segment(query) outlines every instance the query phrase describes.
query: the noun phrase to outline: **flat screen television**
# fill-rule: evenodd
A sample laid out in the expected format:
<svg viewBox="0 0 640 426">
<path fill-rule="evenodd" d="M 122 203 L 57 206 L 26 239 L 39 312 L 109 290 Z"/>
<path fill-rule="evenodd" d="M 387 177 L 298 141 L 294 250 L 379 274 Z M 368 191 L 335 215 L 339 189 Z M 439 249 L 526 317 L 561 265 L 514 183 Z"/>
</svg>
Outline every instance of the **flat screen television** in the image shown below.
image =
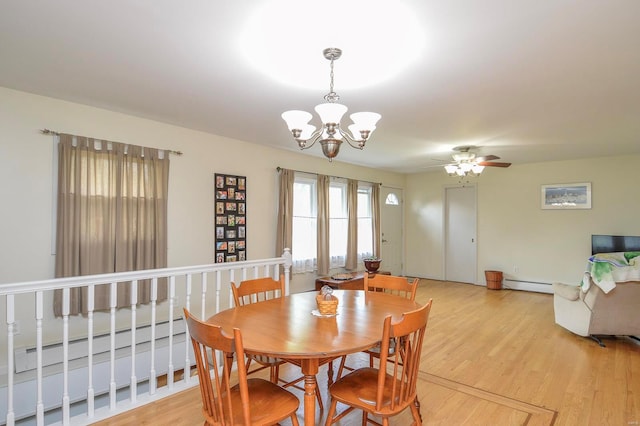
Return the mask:
<svg viewBox="0 0 640 426">
<path fill-rule="evenodd" d="M 629 251 L 640 251 L 640 236 L 625 236 L 603 235 L 592 235 L 592 255 L 599 253 L 626 252 Z"/>
</svg>

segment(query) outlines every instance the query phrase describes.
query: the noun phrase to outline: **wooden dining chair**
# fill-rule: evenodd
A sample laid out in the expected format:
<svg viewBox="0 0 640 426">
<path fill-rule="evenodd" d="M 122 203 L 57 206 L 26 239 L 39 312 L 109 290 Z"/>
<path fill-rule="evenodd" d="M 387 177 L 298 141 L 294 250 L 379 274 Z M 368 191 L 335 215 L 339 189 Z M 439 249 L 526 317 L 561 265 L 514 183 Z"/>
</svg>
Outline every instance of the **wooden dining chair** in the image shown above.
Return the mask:
<svg viewBox="0 0 640 426">
<path fill-rule="evenodd" d="M 285 294 L 285 289 L 284 276 L 281 274 L 279 282 L 269 277 L 246 280 L 237 285 L 233 281 L 231 284 L 234 300 L 236 306 L 242 306 L 253 303 L 257 303 L 275 298 L 283 297 Z M 279 367 L 285 362 L 281 359 L 265 355 L 255 354 L 249 354 L 247 357 L 246 370 L 248 375 L 266 368 L 270 368 L 270 380 L 276 384 L 282 384 L 283 388 L 294 387 L 300 390 L 305 390 L 297 384 L 304 380 L 304 376 L 300 376 L 290 381 L 279 378 Z M 316 397 L 321 410 L 323 406 L 322 398 L 319 392 L 316 392 Z M 259 366 L 252 370 L 250 368 L 252 362 L 255 362 Z M 295 361 L 291 361 L 294 365 L 299 366 Z"/>
<path fill-rule="evenodd" d="M 419 279 L 417 278 L 410 279 L 405 277 L 377 274 L 371 276 L 367 273 L 364 274 L 364 289 L 368 291 L 374 291 L 383 292 L 390 295 L 401 297 L 414 301 L 418 285 Z M 380 358 L 381 345 L 379 344 L 363 352 L 369 355 L 369 366 L 374 367 L 374 358 Z M 352 371 L 355 369 L 346 365 L 347 356 L 345 354 L 341 359 L 337 375 L 338 378 L 342 377 L 343 371 L 348 370 Z M 393 355 L 395 348 L 391 342 L 389 355 Z"/>
<path fill-rule="evenodd" d="M 410 300 L 415 300 L 416 293 L 418 285 L 418 278 L 409 279 L 411 278 L 390 275 L 376 274 L 372 276 L 365 274 L 364 277 L 364 289 L 371 291 L 379 291 L 388 294 L 406 298 Z"/>
<path fill-rule="evenodd" d="M 224 332 L 220 326 L 202 322 L 192 317 L 188 310 L 184 308 L 184 315 L 192 342 L 200 385 L 205 425 L 219 426 L 234 425 L 274 425 L 285 419 L 289 418 L 294 426 L 299 424 L 296 414 L 299 406 L 299 399 L 290 392 L 267 380 L 256 378 L 248 379 L 246 373 L 245 356 L 241 332 L 238 328 L 234 328 L 232 336 Z M 232 377 L 234 353 L 237 365 L 237 384 L 232 386 Z"/>
<path fill-rule="evenodd" d="M 234 299 L 235 306 L 242 306 L 284 296 L 285 290 L 284 276 L 281 276 L 279 282 L 269 277 L 260 278 L 242 281 L 239 286 L 231 281 L 231 287 Z M 247 361 L 246 366 L 248 375 L 262 370 L 266 368 L 270 368 L 270 380 L 277 384 L 279 380 L 279 367 L 285 362 L 280 359 L 263 355 L 252 354 L 247 356 Z M 251 370 L 251 365 L 254 360 L 258 366 Z"/>
<path fill-rule="evenodd" d="M 369 415 L 381 417 L 383 426 L 389 426 L 389 418 L 400 413 L 409 407 L 415 424 L 419 426 L 422 422 L 416 389 L 423 341 L 432 303 L 431 299 L 427 304 L 413 311 L 405 313 L 399 321 L 393 323 L 391 315 L 386 317 L 382 328 L 380 362 L 378 368 L 366 367 L 357 369 L 336 381 L 329 388 L 331 402 L 325 426 L 334 424 L 355 409 L 363 410 L 362 425 L 369 423 L 381 424 L 369 418 Z M 389 357 L 389 346 L 393 340 L 396 349 L 393 356 Z M 348 406 L 343 412 L 337 413 L 337 402 Z M 387 365 L 390 358 L 393 365 Z"/>
</svg>

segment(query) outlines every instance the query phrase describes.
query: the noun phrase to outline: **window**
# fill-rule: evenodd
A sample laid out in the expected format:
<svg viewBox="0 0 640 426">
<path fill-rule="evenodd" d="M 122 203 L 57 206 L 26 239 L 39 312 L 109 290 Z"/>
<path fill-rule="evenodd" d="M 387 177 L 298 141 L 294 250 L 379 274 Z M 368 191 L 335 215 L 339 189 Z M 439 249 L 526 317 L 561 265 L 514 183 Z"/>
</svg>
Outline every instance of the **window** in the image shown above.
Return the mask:
<svg viewBox="0 0 640 426">
<path fill-rule="evenodd" d="M 370 185 L 364 187 L 359 185 L 357 198 L 358 222 L 358 238 L 357 249 L 359 262 L 363 258 L 368 257 L 373 255 L 373 235 L 372 202 L 372 197 L 371 195 L 372 189 Z"/>
<path fill-rule="evenodd" d="M 388 205 L 399 205 L 399 201 L 397 195 L 394 193 L 389 193 L 385 201 L 385 204 Z"/>
<path fill-rule="evenodd" d="M 345 266 L 347 247 L 347 240 L 348 236 L 347 232 L 348 226 L 347 197 L 347 184 L 342 180 L 331 182 L 330 187 L 329 207 L 330 213 L 330 268 L 340 268 Z"/>
<path fill-rule="evenodd" d="M 296 174 L 293 189 L 293 214 L 292 237 L 292 249 L 293 273 L 311 272 L 316 269 L 317 253 L 317 206 L 316 183 L 315 178 L 306 177 Z"/>
<path fill-rule="evenodd" d="M 296 172 L 293 188 L 292 249 L 293 273 L 313 272 L 317 269 L 317 227 L 318 223 L 317 212 L 317 186 L 315 176 Z M 349 221 L 348 214 L 348 187 L 346 179 L 332 178 L 329 189 L 329 265 L 331 269 L 344 268 L 346 263 Z M 358 232 L 357 247 L 358 263 L 362 258 L 373 255 L 373 224 L 372 185 L 367 183 L 362 183 L 358 186 L 357 199 L 357 222 Z"/>
</svg>

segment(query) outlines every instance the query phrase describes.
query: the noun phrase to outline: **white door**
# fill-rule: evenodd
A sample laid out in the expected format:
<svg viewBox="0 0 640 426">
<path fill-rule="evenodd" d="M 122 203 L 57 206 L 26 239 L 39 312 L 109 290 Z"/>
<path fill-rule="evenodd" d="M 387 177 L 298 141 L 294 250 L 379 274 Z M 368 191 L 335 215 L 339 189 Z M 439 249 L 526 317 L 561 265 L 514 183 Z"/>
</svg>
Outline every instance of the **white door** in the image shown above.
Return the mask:
<svg viewBox="0 0 640 426">
<path fill-rule="evenodd" d="M 381 216 L 381 251 L 380 256 L 382 259 L 380 270 L 389 271 L 393 275 L 402 275 L 403 271 L 403 192 L 401 189 L 386 187 L 382 186 L 380 190 Z"/>
<path fill-rule="evenodd" d="M 445 280 L 468 283 L 476 283 L 476 275 L 477 265 L 476 251 L 477 247 L 476 242 L 476 188 L 472 186 L 445 188 Z"/>
</svg>

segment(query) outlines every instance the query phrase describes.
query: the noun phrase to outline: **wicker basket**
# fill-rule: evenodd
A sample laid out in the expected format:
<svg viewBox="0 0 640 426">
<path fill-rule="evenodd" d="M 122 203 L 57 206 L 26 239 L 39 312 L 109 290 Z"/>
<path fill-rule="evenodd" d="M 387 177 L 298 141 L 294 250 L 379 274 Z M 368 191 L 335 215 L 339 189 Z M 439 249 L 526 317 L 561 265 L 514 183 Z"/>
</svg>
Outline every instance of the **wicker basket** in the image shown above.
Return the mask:
<svg viewBox="0 0 640 426">
<path fill-rule="evenodd" d="M 331 299 L 325 299 L 325 295 L 317 295 L 316 298 L 319 313 L 322 315 L 335 315 L 337 312 L 338 300 L 335 296 L 331 296 Z"/>
</svg>

